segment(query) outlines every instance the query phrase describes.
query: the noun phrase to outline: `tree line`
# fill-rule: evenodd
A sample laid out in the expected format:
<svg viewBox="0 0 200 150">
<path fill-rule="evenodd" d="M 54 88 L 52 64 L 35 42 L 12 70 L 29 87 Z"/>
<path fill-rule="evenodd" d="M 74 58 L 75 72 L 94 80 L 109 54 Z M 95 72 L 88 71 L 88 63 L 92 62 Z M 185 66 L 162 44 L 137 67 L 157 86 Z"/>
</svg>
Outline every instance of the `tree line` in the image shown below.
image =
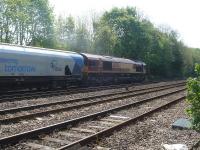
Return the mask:
<svg viewBox="0 0 200 150">
<path fill-rule="evenodd" d="M 0 0 L 0 42 L 23 45 L 43 47 L 81 52 L 87 52 L 96 54 L 109 55 L 144 61 L 147 65 L 147 69 L 149 78 L 170 78 L 187 76 L 193 74 L 193 68 L 195 63 L 200 63 L 200 49 L 190 48 L 184 45 L 184 43 L 180 41 L 177 33 L 169 27 L 156 27 L 150 20 L 145 17 L 135 8 L 130 7 L 124 8 L 113 8 L 112 10 L 104 12 L 102 15 L 93 15 L 89 18 L 78 18 L 71 16 L 62 16 L 56 17 L 53 13 L 53 9 L 49 4 L 48 0 Z"/>
</svg>

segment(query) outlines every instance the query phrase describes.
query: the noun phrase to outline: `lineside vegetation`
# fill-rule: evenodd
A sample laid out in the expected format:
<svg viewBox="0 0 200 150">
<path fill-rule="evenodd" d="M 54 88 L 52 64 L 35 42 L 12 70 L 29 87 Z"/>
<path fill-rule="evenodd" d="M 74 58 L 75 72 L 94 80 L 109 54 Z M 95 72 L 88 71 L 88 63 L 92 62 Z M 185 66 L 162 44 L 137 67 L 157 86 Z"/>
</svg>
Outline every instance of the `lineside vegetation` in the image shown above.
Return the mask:
<svg viewBox="0 0 200 150">
<path fill-rule="evenodd" d="M 200 64 L 196 64 L 195 67 L 195 71 L 197 76 L 194 78 L 189 78 L 187 82 L 187 101 L 189 104 L 189 108 L 187 110 L 188 115 L 192 118 L 192 124 L 194 129 L 199 130 L 200 130 Z"/>
<path fill-rule="evenodd" d="M 178 34 L 172 29 L 166 26 L 156 26 L 148 19 L 144 16 L 135 8 L 130 7 L 124 8 L 114 8 L 111 10 L 105 12 L 101 15 L 95 13 L 85 19 L 82 17 L 77 18 L 72 16 L 66 16 L 62 15 L 58 17 L 54 16 L 53 9 L 49 4 L 49 0 L 0 0 L 0 42 L 32 46 L 51 48 L 67 50 L 79 52 L 85 52 L 122 57 L 139 60 L 141 60 L 147 63 L 148 78 L 176 78 L 194 75 L 194 71 L 192 69 L 195 63 L 200 63 L 200 50 L 198 49 L 186 47 L 180 39 Z"/>
</svg>

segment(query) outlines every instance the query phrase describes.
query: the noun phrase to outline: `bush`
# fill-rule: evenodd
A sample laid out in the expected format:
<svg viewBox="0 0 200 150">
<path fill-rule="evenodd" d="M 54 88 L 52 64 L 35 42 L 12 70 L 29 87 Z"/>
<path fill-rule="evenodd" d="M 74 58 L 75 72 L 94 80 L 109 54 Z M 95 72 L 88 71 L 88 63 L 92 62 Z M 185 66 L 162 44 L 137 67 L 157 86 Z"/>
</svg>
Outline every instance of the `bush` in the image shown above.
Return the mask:
<svg viewBox="0 0 200 150">
<path fill-rule="evenodd" d="M 189 104 L 190 105 L 188 109 L 187 107 L 187 112 L 190 117 L 191 117 L 192 121 L 193 128 L 197 130 L 200 130 L 200 64 L 196 64 L 195 67 L 195 71 L 197 76 L 194 78 L 189 78 L 187 81 L 187 101 Z"/>
</svg>

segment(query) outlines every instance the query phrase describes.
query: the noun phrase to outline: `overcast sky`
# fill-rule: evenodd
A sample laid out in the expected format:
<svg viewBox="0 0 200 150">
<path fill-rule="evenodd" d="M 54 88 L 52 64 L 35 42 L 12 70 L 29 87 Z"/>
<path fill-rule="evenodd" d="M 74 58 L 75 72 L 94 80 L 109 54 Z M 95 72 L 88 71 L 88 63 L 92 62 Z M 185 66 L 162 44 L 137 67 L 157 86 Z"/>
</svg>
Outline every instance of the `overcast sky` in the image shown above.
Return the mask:
<svg viewBox="0 0 200 150">
<path fill-rule="evenodd" d="M 200 48 L 200 0 L 49 0 L 51 5 L 54 7 L 54 11 L 56 15 L 63 14 L 67 15 L 71 14 L 73 16 L 84 16 L 91 12 L 95 12 L 99 13 L 104 11 L 109 10 L 113 7 L 121 7 L 132 6 L 138 8 L 146 16 L 156 25 L 164 24 L 169 26 L 180 34 L 182 41 L 187 45 L 191 47 Z"/>
</svg>

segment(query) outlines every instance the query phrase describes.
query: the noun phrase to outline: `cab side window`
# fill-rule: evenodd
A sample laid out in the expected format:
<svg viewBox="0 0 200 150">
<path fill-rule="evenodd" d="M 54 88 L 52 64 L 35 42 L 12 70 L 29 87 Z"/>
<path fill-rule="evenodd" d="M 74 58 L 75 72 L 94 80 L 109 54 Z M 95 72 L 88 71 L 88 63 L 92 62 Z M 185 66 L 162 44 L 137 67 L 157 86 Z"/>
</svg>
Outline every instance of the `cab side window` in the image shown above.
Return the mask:
<svg viewBox="0 0 200 150">
<path fill-rule="evenodd" d="M 89 68 L 90 67 L 94 67 L 98 66 L 98 62 L 95 60 L 89 60 L 88 63 Z"/>
<path fill-rule="evenodd" d="M 112 62 L 107 61 L 103 61 L 103 70 L 112 70 Z"/>
</svg>

